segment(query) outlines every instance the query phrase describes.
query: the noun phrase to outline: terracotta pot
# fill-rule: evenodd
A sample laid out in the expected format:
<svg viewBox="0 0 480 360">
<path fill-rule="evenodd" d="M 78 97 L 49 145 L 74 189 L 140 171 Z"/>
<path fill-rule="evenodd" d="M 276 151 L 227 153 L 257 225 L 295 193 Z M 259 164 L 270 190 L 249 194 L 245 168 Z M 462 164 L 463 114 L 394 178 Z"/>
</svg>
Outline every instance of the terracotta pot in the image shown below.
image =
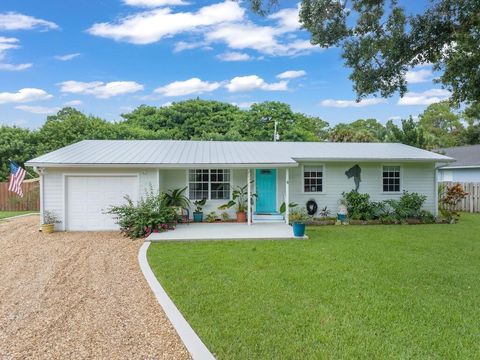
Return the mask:
<svg viewBox="0 0 480 360">
<path fill-rule="evenodd" d="M 53 233 L 54 231 L 54 224 L 43 224 L 42 227 L 42 233 L 49 234 Z"/>
<path fill-rule="evenodd" d="M 236 213 L 237 221 L 238 222 L 246 222 L 246 212 L 238 212 Z"/>
</svg>

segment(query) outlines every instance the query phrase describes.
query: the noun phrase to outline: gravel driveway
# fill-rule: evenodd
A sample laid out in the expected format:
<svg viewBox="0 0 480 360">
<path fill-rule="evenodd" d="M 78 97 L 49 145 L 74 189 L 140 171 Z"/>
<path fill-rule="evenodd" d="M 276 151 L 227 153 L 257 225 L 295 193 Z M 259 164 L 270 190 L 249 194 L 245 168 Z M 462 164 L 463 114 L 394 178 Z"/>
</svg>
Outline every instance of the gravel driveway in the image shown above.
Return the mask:
<svg viewBox="0 0 480 360">
<path fill-rule="evenodd" d="M 80 233 L 59 233 L 44 235 L 38 232 L 38 215 L 0 222 L 0 359 L 49 358 L 81 359 L 86 358 L 120 358 L 189 359 L 188 353 L 151 292 L 138 266 L 137 255 L 142 241 L 132 241 L 112 232 Z"/>
</svg>

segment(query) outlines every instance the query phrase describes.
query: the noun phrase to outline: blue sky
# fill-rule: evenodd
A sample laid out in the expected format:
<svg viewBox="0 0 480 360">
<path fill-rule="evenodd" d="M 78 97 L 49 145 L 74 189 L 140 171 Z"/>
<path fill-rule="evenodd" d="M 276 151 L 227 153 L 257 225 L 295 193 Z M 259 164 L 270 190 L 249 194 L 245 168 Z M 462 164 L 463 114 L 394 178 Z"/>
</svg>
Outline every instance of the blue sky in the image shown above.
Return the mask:
<svg viewBox="0 0 480 360">
<path fill-rule="evenodd" d="M 339 122 L 350 122 L 360 118 L 374 117 L 382 122 L 421 113 L 428 104 L 447 98 L 448 93 L 432 82 L 433 74 L 429 65 L 412 70 L 408 75 L 409 91 L 405 98 L 376 99 L 372 97 L 358 105 L 348 76 L 350 71 L 342 65 L 339 48 L 320 49 L 309 44 L 309 34 L 299 28 L 297 2 L 285 1 L 266 19 L 250 13 L 245 3 L 228 1 L 159 0 L 39 1 L 1 0 L 0 12 L 0 123 L 35 128 L 43 123 L 47 115 L 66 105 L 71 105 L 88 114 L 94 114 L 112 121 L 120 119 L 119 113 L 127 112 L 141 104 L 165 106 L 172 102 L 197 97 L 226 101 L 247 108 L 251 103 L 272 100 L 287 102 L 296 111 L 318 116 L 334 125 Z"/>
</svg>

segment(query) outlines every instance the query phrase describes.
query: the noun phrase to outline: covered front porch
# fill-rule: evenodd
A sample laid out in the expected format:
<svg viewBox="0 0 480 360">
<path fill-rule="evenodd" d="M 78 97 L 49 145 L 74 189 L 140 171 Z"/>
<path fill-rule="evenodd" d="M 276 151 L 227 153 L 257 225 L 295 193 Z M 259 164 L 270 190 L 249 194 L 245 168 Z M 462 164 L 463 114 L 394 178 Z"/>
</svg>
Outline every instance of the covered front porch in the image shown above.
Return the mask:
<svg viewBox="0 0 480 360">
<path fill-rule="evenodd" d="M 156 242 L 167 241 L 209 240 L 219 240 L 262 239 L 291 239 L 295 238 L 291 226 L 284 223 L 258 223 L 253 226 L 249 226 L 245 223 L 191 223 L 178 225 L 177 229 L 161 233 L 153 233 L 147 237 L 146 241 Z"/>
</svg>

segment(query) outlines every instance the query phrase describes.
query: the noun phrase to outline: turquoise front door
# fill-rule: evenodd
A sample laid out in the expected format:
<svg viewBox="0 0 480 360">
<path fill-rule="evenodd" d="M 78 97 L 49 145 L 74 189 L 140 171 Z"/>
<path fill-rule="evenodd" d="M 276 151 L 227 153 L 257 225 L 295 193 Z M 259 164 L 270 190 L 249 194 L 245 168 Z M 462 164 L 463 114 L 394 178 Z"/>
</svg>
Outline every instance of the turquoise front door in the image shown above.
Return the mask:
<svg viewBox="0 0 480 360">
<path fill-rule="evenodd" d="M 276 206 L 276 169 L 256 169 L 256 191 L 257 195 L 256 204 L 256 213 L 273 213 L 277 211 Z"/>
</svg>

